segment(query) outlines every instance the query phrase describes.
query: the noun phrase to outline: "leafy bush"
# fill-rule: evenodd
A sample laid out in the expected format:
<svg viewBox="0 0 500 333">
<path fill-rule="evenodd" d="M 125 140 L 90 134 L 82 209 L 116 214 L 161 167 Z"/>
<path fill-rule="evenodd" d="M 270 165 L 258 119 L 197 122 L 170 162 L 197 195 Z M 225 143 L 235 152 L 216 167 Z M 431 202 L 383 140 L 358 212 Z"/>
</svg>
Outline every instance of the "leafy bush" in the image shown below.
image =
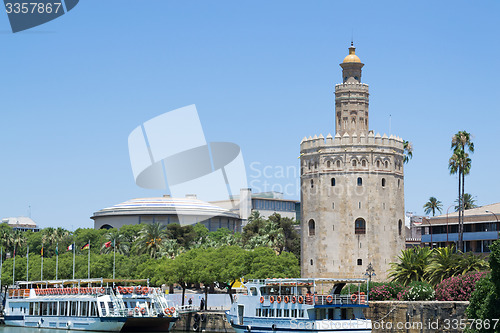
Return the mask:
<svg viewBox="0 0 500 333">
<path fill-rule="evenodd" d="M 436 286 L 436 299 L 442 301 L 468 301 L 470 298 L 472 293 L 475 289 L 476 282 L 487 274 L 484 272 L 476 272 L 455 276 L 444 280 Z"/>
<path fill-rule="evenodd" d="M 395 282 L 382 284 L 375 286 L 370 290 L 369 297 L 370 300 L 377 300 L 381 301 L 386 300 L 396 299 L 398 294 L 404 289 L 403 285 L 399 283 Z"/>
<path fill-rule="evenodd" d="M 399 292 L 397 296 L 398 300 L 411 301 L 421 301 L 430 300 L 434 299 L 435 293 L 434 288 L 429 284 L 425 282 L 418 281 L 414 281 L 408 285 L 405 289 Z"/>
</svg>

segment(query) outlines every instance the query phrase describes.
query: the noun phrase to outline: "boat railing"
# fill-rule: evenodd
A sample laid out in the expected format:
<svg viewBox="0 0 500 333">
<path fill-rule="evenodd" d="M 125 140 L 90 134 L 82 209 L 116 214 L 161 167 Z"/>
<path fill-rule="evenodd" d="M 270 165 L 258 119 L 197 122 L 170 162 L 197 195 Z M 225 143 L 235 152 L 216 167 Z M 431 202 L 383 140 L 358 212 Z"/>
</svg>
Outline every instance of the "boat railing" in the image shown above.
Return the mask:
<svg viewBox="0 0 500 333">
<path fill-rule="evenodd" d="M 21 298 L 26 298 L 30 296 L 30 289 L 9 289 L 8 294 L 8 298 L 12 299 Z"/>
<path fill-rule="evenodd" d="M 368 305 L 368 300 L 367 296 L 363 293 L 359 294 L 355 293 L 351 295 L 318 295 L 318 294 L 307 296 L 309 295 L 270 295 L 262 296 L 261 303 L 269 304 L 272 303 L 279 303 L 302 304 L 319 306 L 328 305 Z"/>
</svg>

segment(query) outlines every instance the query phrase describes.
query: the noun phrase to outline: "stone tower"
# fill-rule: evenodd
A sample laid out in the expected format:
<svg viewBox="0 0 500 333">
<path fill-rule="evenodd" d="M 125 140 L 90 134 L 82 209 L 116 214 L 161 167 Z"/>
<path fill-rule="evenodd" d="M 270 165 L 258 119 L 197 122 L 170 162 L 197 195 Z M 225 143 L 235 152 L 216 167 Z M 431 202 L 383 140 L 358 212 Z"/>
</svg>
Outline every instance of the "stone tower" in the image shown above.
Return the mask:
<svg viewBox="0 0 500 333">
<path fill-rule="evenodd" d="M 303 139 L 300 146 L 301 158 L 301 201 L 302 209 L 301 268 L 303 277 L 358 278 L 364 276 L 368 264 L 372 263 L 376 275 L 375 280 L 387 280 L 391 261 L 394 262 L 405 245 L 404 206 L 404 176 L 403 161 L 404 157 L 403 140 L 399 137 L 376 134 L 368 130 L 369 118 L 369 86 L 361 82 L 361 77 L 363 64 L 355 53 L 355 48 L 351 45 L 349 53 L 341 64 L 343 83 L 335 85 L 335 118 L 336 134 L 334 138 L 330 134 L 325 138 L 321 135 Z"/>
</svg>

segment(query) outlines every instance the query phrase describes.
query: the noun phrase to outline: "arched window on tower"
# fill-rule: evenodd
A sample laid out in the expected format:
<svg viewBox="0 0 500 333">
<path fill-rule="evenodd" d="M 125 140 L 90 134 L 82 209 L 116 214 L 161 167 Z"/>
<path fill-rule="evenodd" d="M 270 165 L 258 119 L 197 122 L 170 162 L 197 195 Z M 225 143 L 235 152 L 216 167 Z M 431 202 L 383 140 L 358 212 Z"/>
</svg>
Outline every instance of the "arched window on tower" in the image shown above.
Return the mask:
<svg viewBox="0 0 500 333">
<path fill-rule="evenodd" d="M 335 178 L 331 178 L 331 186 L 335 186 L 336 185 L 336 181 Z"/>
<path fill-rule="evenodd" d="M 337 160 L 336 164 L 338 169 L 339 168 L 341 167 L 341 163 L 340 160 Z"/>
<path fill-rule="evenodd" d="M 355 234 L 366 234 L 366 223 L 364 219 L 363 218 L 359 218 L 355 220 Z"/>
<path fill-rule="evenodd" d="M 382 178 L 381 184 L 382 182 L 382 187 L 385 187 L 386 185 L 386 179 L 384 178 Z"/>
<path fill-rule="evenodd" d="M 385 161 L 384 165 L 386 169 L 387 167 L 388 169 L 388 161 Z"/>
<path fill-rule="evenodd" d="M 357 186 L 362 186 L 362 179 L 363 178 L 359 177 L 357 179 Z"/>
<path fill-rule="evenodd" d="M 366 160 L 362 160 L 362 167 L 366 167 Z"/>
<path fill-rule="evenodd" d="M 311 179 L 310 184 L 312 189 L 314 186 L 314 181 Z"/>
<path fill-rule="evenodd" d="M 331 166 L 331 162 L 329 161 L 327 161 L 327 168 L 330 168 Z"/>
<path fill-rule="evenodd" d="M 309 236 L 314 236 L 315 234 L 315 222 L 312 218 L 310 221 L 309 219 L 308 226 L 309 232 Z"/>
<path fill-rule="evenodd" d="M 356 160 L 352 160 L 352 166 L 355 167 L 357 166 L 357 164 Z"/>
<path fill-rule="evenodd" d="M 377 168 L 380 168 L 380 161 L 377 161 L 376 164 Z"/>
<path fill-rule="evenodd" d="M 401 218 L 398 222 L 398 233 L 401 237 L 402 231 L 402 222 Z"/>
</svg>

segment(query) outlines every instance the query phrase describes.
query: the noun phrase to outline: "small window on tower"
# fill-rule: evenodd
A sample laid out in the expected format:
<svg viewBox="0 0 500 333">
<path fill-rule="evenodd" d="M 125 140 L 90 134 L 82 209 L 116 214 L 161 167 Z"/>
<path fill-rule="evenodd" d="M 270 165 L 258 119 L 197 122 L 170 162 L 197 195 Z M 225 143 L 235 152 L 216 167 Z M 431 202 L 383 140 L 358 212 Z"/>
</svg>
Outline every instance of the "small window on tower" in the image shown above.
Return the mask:
<svg viewBox="0 0 500 333">
<path fill-rule="evenodd" d="M 362 259 L 357 259 L 357 265 L 361 266 L 362 264 Z"/>
<path fill-rule="evenodd" d="M 362 186 L 362 179 L 363 178 L 359 177 L 357 179 L 357 184 L 358 186 Z"/>
<path fill-rule="evenodd" d="M 331 186 L 335 186 L 336 184 L 335 178 L 331 178 Z"/>
<path fill-rule="evenodd" d="M 309 232 L 309 236 L 314 236 L 315 234 L 315 222 L 312 218 L 310 221 L 309 219 L 308 226 Z"/>
<path fill-rule="evenodd" d="M 377 168 L 381 167 L 380 166 L 380 161 L 377 161 L 376 164 Z"/>
<path fill-rule="evenodd" d="M 340 168 L 341 167 L 341 163 L 340 160 L 337 160 L 336 165 L 337 163 L 337 168 Z"/>
<path fill-rule="evenodd" d="M 329 161 L 327 161 L 327 168 L 330 168 L 331 166 L 331 162 Z"/>
<path fill-rule="evenodd" d="M 388 163 L 386 160 L 384 164 L 385 168 L 388 168 Z"/>
<path fill-rule="evenodd" d="M 314 186 L 314 182 L 312 179 L 310 182 L 311 188 L 315 187 Z"/>
<path fill-rule="evenodd" d="M 355 78 L 354 76 L 355 80 L 359 80 L 359 79 L 356 75 Z"/>
<path fill-rule="evenodd" d="M 366 167 L 366 160 L 363 160 L 362 162 L 362 166 L 365 167 Z"/>
<path fill-rule="evenodd" d="M 310 265 L 313 265 L 313 259 L 310 260 Z"/>
<path fill-rule="evenodd" d="M 399 220 L 398 223 L 398 234 L 401 235 L 402 233 L 402 220 Z"/>
<path fill-rule="evenodd" d="M 382 187 L 385 187 L 386 185 L 386 179 L 384 178 L 382 178 Z"/>
<path fill-rule="evenodd" d="M 355 167 L 357 166 L 357 164 L 356 160 L 353 160 L 352 162 L 352 166 Z"/>
</svg>

